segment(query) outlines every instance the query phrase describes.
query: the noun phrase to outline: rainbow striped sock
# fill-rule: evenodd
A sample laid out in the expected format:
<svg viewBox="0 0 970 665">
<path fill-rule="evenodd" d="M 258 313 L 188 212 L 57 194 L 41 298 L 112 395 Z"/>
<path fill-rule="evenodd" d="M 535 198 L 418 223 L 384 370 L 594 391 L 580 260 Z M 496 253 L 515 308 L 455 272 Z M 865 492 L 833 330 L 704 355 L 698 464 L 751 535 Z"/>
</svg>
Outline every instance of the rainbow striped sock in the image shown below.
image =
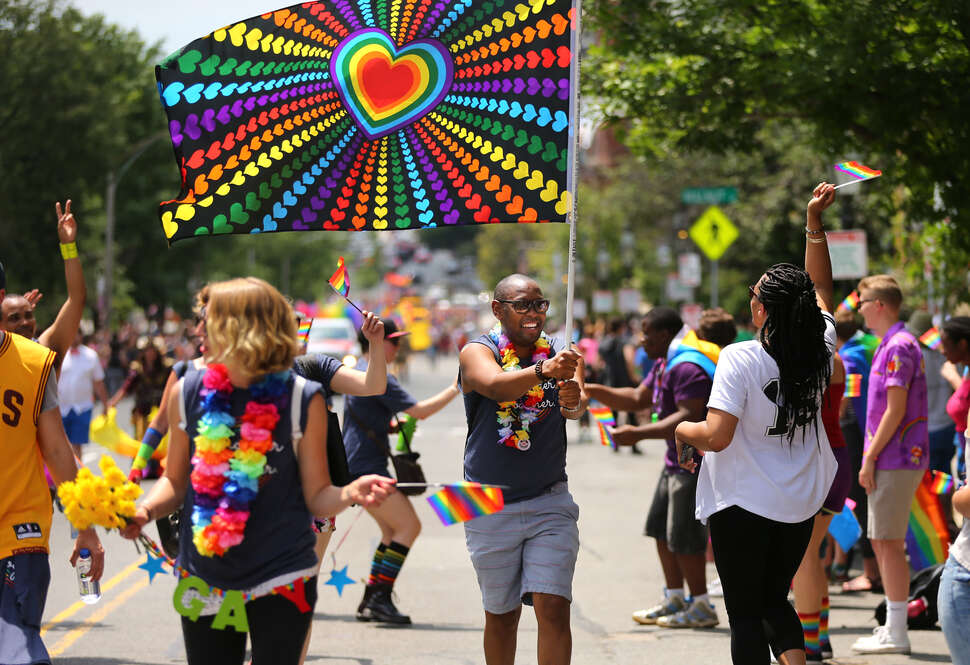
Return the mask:
<svg viewBox="0 0 970 665">
<path fill-rule="evenodd" d="M 409 551 L 409 548 L 396 542 L 391 542 L 385 551 L 377 579 L 377 583 L 392 586 L 395 582 L 397 577 Z"/>
<path fill-rule="evenodd" d="M 820 613 L 798 613 L 801 623 L 804 635 L 806 655 L 820 657 L 821 651 L 819 641 L 819 627 Z"/>
<path fill-rule="evenodd" d="M 825 595 L 822 599 L 821 609 L 819 617 L 819 642 L 820 650 L 824 652 L 831 652 L 831 645 L 829 637 L 829 612 L 830 608 L 828 595 Z"/>
<path fill-rule="evenodd" d="M 367 583 L 368 587 L 378 583 L 379 573 L 381 569 L 384 556 L 387 546 L 382 543 L 380 543 L 376 549 L 373 557 L 371 571 Z"/>
</svg>

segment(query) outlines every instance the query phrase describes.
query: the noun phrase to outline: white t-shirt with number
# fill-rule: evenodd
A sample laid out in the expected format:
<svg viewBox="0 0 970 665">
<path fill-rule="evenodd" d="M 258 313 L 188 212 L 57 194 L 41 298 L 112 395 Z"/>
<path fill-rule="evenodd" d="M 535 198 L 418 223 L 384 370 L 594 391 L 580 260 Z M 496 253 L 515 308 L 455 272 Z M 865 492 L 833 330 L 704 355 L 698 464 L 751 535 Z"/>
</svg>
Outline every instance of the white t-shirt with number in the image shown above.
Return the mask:
<svg viewBox="0 0 970 665">
<path fill-rule="evenodd" d="M 738 506 L 750 512 L 779 522 L 798 523 L 810 518 L 819 511 L 832 485 L 837 466 L 819 414 L 817 425 L 798 429 L 789 445 L 787 423 L 780 422 L 778 365 L 756 339 L 727 346 L 721 352 L 708 406 L 735 415 L 739 421 L 730 445 L 720 452 L 706 454 L 699 475 L 696 493 L 696 517 L 704 523 L 710 515 L 731 506 Z M 831 353 L 835 346 L 834 321 L 829 313 L 823 313 L 826 323 L 825 342 Z"/>
</svg>

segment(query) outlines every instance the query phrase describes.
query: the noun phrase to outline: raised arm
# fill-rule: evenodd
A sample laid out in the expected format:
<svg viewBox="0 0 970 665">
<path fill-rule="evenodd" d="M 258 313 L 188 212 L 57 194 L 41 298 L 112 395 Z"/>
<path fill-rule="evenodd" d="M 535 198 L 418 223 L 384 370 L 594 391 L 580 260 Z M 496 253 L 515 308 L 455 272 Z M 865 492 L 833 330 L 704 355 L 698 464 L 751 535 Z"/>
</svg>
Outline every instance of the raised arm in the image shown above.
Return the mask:
<svg viewBox="0 0 970 665">
<path fill-rule="evenodd" d="M 498 365 L 490 349 L 479 343 L 469 343 L 462 350 L 459 356 L 462 381 L 462 389 L 466 392 L 474 391 L 494 401 L 500 402 L 516 400 L 527 392 L 540 381 L 533 366 L 506 372 Z M 563 350 L 542 363 L 543 376 L 566 381 L 575 377 L 580 356 L 575 350 Z"/>
<path fill-rule="evenodd" d="M 63 211 L 58 201 L 55 207 L 58 223 L 58 235 L 64 264 L 68 295 L 53 324 L 44 331 L 38 339 L 39 343 L 56 352 L 58 355 L 55 367 L 59 368 L 78 331 L 86 299 L 86 288 L 83 272 L 76 245 L 77 233 L 77 223 L 71 211 L 71 200 L 67 200 Z"/>
<path fill-rule="evenodd" d="M 834 291 L 831 261 L 825 234 L 822 225 L 822 212 L 831 205 L 835 198 L 835 189 L 833 185 L 822 182 L 813 191 L 813 197 L 808 204 L 806 214 L 806 235 L 805 268 L 814 283 L 820 308 L 827 312 L 832 312 L 834 308 Z"/>
<path fill-rule="evenodd" d="M 460 393 L 456 383 L 451 383 L 444 389 L 437 394 L 423 400 L 403 412 L 409 415 L 420 420 L 425 419 L 429 417 L 440 410 L 445 406 Z"/>
<path fill-rule="evenodd" d="M 335 392 L 347 395 L 364 396 L 371 396 L 384 394 L 387 384 L 387 370 L 385 353 L 376 352 L 369 354 L 366 372 L 346 367 L 340 367 L 331 379 L 331 389 Z M 384 324 L 373 312 L 364 311 L 365 319 L 361 329 L 371 348 L 381 350 L 384 335 Z"/>
</svg>

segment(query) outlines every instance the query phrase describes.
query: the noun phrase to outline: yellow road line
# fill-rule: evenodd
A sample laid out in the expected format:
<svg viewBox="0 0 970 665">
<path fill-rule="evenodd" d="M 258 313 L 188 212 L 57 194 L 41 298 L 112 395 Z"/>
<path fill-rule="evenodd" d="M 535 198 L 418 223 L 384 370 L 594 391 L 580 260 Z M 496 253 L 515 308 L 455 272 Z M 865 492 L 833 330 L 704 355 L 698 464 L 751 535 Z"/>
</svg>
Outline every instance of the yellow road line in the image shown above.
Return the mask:
<svg viewBox="0 0 970 665">
<path fill-rule="evenodd" d="M 48 650 L 51 657 L 55 657 L 61 654 L 76 641 L 118 607 L 143 588 L 149 584 L 148 579 L 143 579 L 123 591 L 110 602 L 106 604 L 88 618 L 80 625 L 69 632 Z"/>
<path fill-rule="evenodd" d="M 88 605 L 79 600 L 74 603 L 53 617 L 50 621 L 43 625 L 40 632 L 42 638 L 52 627 L 76 613 Z M 136 560 L 101 586 L 102 594 L 107 592 L 120 583 L 137 569 L 141 562 Z"/>
</svg>

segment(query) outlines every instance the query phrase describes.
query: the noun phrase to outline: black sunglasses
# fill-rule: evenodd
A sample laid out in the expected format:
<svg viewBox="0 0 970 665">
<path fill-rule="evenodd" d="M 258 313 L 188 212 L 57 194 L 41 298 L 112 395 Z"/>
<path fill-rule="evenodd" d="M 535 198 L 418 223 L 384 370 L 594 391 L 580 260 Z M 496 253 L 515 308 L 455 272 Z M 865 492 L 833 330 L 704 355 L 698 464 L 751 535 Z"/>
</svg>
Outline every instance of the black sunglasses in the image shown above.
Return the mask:
<svg viewBox="0 0 970 665">
<path fill-rule="evenodd" d="M 756 291 L 754 289 L 754 285 L 749 285 L 748 288 L 749 293 L 750 297 L 753 297 L 760 301 L 761 301 L 760 297 Z"/>
<path fill-rule="evenodd" d="M 520 314 L 526 314 L 531 308 L 537 313 L 546 313 L 551 302 L 547 299 L 523 300 L 502 300 L 500 299 L 496 301 L 511 305 L 513 312 Z"/>
</svg>

